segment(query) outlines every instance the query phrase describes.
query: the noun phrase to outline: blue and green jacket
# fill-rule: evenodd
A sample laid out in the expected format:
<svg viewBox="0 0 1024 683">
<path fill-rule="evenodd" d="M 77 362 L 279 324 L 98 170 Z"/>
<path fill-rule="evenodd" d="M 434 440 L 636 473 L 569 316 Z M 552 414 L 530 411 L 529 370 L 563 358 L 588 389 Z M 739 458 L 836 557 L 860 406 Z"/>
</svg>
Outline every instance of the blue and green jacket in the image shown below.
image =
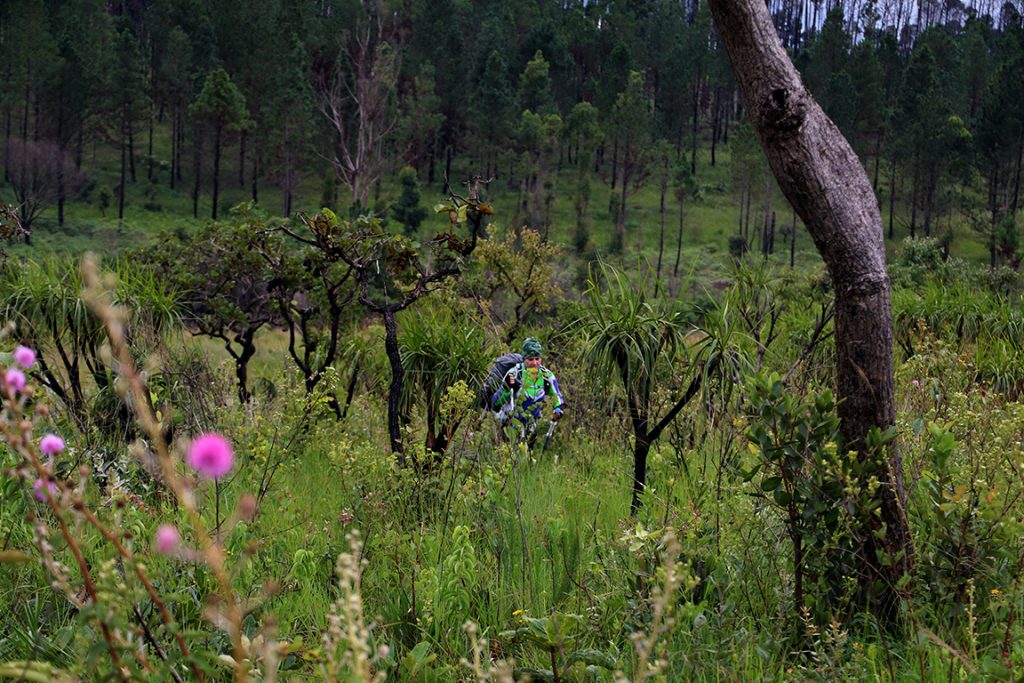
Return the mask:
<svg viewBox="0 0 1024 683">
<path fill-rule="evenodd" d="M 508 371 L 499 388 L 492 396 L 491 402 L 493 410 L 498 411 L 509 405 L 512 391 L 507 384 L 507 377 L 514 377 L 516 381 L 515 397 L 517 418 L 525 422 L 527 413 L 535 420 L 540 418 L 542 403 L 550 393 L 555 399 L 554 409 L 555 413 L 562 413 L 564 400 L 556 377 L 551 371 L 541 365 L 535 372 L 518 363 Z"/>
</svg>

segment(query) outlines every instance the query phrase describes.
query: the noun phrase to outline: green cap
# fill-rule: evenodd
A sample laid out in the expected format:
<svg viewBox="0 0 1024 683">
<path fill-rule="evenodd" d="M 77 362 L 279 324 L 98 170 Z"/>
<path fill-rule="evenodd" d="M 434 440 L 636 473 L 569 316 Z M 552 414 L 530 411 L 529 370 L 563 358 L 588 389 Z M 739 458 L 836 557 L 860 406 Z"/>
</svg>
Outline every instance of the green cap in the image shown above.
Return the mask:
<svg viewBox="0 0 1024 683">
<path fill-rule="evenodd" d="M 542 357 L 542 348 L 540 342 L 531 337 L 526 339 L 523 343 L 522 350 L 522 355 L 525 359 Z"/>
</svg>

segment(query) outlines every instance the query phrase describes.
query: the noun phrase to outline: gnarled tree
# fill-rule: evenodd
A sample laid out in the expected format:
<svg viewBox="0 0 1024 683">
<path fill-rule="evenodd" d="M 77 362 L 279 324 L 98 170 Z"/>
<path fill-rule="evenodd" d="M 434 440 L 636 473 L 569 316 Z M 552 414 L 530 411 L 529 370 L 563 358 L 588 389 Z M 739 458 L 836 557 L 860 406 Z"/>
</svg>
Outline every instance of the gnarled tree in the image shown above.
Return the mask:
<svg viewBox="0 0 1024 683">
<path fill-rule="evenodd" d="M 438 207 L 438 211 L 448 211 L 452 230 L 434 235 L 420 249 L 406 237 L 389 233 L 375 216 L 366 215 L 347 222 L 326 210 L 314 216 L 300 216 L 308 232 L 301 234 L 285 227 L 281 229 L 300 242 L 317 250 L 329 261 L 344 264 L 351 269 L 359 301 L 367 310 L 380 316 L 385 330 L 385 348 L 391 372 L 388 394 L 388 428 L 390 445 L 400 464 L 405 464 L 400 415 L 405 376 L 400 350 L 396 315 L 462 272 L 468 258 L 476 248 L 486 217 L 493 213 L 492 208 L 479 199 L 484 180 L 476 177 L 469 184 L 470 192 L 466 198 L 451 192 L 449 203 Z M 456 233 L 462 224 L 468 224 L 469 236 L 461 239 Z"/>
<path fill-rule="evenodd" d="M 872 428 L 888 429 L 895 420 L 889 279 L 885 267 L 884 239 L 878 203 L 860 161 L 839 130 L 809 94 L 781 44 L 765 4 L 756 0 L 709 0 L 719 34 L 726 47 L 751 120 L 779 186 L 809 230 L 836 287 L 835 338 L 841 432 L 848 448 L 856 449 L 864 462 L 874 456 L 865 445 Z M 866 573 L 861 584 L 869 588 L 873 610 L 886 621 L 893 620 L 913 559 L 899 455 L 893 450 L 863 468 L 878 478 L 878 515 L 870 514 L 859 536 L 859 551 Z"/>
</svg>

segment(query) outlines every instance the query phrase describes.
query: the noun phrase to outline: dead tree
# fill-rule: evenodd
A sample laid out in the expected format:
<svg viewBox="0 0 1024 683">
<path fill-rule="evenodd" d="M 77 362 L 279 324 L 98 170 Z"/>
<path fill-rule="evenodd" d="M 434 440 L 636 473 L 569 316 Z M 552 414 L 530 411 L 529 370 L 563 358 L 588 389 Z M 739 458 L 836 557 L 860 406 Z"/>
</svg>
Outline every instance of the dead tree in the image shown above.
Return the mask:
<svg viewBox="0 0 1024 683">
<path fill-rule="evenodd" d="M 367 206 L 370 190 L 381 177 L 384 157 L 378 152 L 398 121 L 393 101 L 399 68 L 399 55 L 382 34 L 383 24 L 378 20 L 364 22 L 355 32 L 342 38 L 338 58 L 332 70 L 318 79 L 316 104 L 337 135 L 335 153 L 329 157 L 339 181 L 350 189 L 353 204 L 364 210 Z"/>
</svg>

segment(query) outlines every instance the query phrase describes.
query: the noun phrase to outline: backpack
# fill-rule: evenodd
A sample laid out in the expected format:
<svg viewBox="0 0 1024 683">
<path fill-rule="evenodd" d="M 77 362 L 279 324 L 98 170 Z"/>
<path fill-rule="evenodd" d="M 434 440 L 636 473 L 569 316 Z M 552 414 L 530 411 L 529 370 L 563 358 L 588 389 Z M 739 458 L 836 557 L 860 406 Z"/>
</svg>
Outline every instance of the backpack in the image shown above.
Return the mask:
<svg viewBox="0 0 1024 683">
<path fill-rule="evenodd" d="M 494 360 L 490 369 L 478 393 L 480 404 L 482 408 L 489 408 L 490 404 L 491 398 L 501 385 L 507 373 L 518 364 L 523 362 L 522 354 L 514 353 L 508 353 Z"/>
</svg>

